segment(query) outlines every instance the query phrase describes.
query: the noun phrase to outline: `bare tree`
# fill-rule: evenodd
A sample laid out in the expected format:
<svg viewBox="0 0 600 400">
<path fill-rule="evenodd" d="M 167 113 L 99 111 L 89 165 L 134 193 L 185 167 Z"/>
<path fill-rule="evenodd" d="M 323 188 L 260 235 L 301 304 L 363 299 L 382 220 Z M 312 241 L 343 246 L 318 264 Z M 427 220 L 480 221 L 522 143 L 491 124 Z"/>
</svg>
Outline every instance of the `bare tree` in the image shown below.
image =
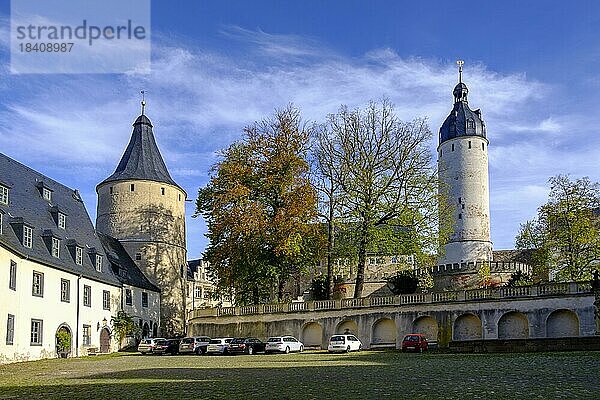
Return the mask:
<svg viewBox="0 0 600 400">
<path fill-rule="evenodd" d="M 354 298 L 362 297 L 367 250 L 373 243 L 374 233 L 382 227 L 393 227 L 409 233 L 404 236 L 413 242 L 411 247 L 423 249 L 433 243 L 437 251 L 438 244 L 437 236 L 428 245 L 423 233 L 430 237 L 438 225 L 438 180 L 428 145 L 431 138 L 431 133 L 425 119 L 416 119 L 411 122 L 402 122 L 397 118 L 389 101 L 384 100 L 380 103 L 371 102 L 365 110 L 349 110 L 343 105 L 337 114 L 330 116 L 320 135 L 321 172 L 327 179 L 332 201 L 339 200 L 345 223 L 355 226 L 358 260 Z M 330 213 L 328 221 L 332 219 L 334 207 L 329 207 Z"/>
</svg>

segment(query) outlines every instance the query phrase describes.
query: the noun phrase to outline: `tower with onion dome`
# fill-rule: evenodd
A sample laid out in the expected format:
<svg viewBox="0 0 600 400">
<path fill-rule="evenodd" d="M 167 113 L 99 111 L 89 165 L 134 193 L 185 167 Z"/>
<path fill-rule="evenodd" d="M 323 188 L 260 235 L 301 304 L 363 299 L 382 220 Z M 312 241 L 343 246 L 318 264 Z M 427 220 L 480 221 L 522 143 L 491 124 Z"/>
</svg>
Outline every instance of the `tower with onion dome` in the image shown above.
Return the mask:
<svg viewBox="0 0 600 400">
<path fill-rule="evenodd" d="M 98 202 L 96 226 L 97 231 L 115 238 L 120 242 L 145 275 L 161 289 L 161 306 L 160 335 L 170 336 L 183 333 L 185 328 L 186 270 L 185 207 L 186 193 L 171 177 L 164 162 L 155 140 L 152 123 L 144 113 L 145 102 L 142 100 L 142 114 L 135 120 L 130 141 L 114 173 L 97 185 Z"/>
<path fill-rule="evenodd" d="M 444 247 L 445 253 L 438 263 L 440 272 L 448 272 L 447 280 L 442 286 L 460 286 L 461 280 L 467 287 L 468 276 L 474 274 L 486 262 L 492 261 L 492 243 L 490 239 L 490 218 L 488 164 L 488 142 L 485 124 L 480 110 L 471 110 L 468 101 L 468 88 L 462 80 L 462 68 L 463 62 L 459 60 L 459 81 L 453 90 L 454 104 L 452 110 L 439 129 L 438 168 L 441 184 L 441 189 L 445 195 L 452 211 L 453 227 L 448 243 Z"/>
</svg>

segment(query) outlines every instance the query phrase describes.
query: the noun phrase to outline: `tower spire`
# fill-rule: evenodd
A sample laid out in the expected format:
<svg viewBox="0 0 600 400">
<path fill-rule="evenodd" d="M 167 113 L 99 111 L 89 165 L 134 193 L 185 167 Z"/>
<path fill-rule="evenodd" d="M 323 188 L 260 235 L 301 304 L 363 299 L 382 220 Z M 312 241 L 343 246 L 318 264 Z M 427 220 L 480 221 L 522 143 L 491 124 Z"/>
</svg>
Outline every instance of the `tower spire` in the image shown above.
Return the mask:
<svg viewBox="0 0 600 400">
<path fill-rule="evenodd" d="M 146 104 L 145 99 L 145 92 L 144 90 L 140 90 L 142 91 L 140 92 L 142 96 L 141 105 L 141 115 L 144 115 L 145 107 Z"/>
<path fill-rule="evenodd" d="M 457 60 L 456 63 L 458 65 L 459 77 L 459 83 L 462 83 L 462 66 L 464 65 L 464 61 L 462 60 Z"/>
</svg>

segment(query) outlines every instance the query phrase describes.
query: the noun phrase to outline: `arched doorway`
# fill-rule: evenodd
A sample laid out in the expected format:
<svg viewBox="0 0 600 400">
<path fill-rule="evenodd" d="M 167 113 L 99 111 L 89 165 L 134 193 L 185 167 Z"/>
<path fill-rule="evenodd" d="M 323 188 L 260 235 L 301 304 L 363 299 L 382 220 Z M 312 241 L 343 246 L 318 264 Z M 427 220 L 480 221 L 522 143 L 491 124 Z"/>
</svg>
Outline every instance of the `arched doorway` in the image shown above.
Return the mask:
<svg viewBox="0 0 600 400">
<path fill-rule="evenodd" d="M 110 333 L 107 327 L 105 327 L 101 330 L 100 335 L 100 353 L 109 353 L 110 351 L 110 344 L 111 342 Z"/>
<path fill-rule="evenodd" d="M 73 341 L 72 340 L 72 332 L 69 326 L 65 322 L 58 327 L 55 336 L 55 341 L 56 351 L 59 357 L 64 358 L 68 357 L 72 350 Z"/>
<path fill-rule="evenodd" d="M 454 323 L 453 334 L 453 339 L 458 341 L 463 340 L 475 340 L 482 339 L 482 323 L 480 319 L 477 315 L 471 314 L 463 314 L 458 317 Z"/>
<path fill-rule="evenodd" d="M 579 336 L 579 320 L 576 313 L 570 310 L 564 309 L 556 310 L 549 315 L 546 321 L 546 335 L 548 338 L 569 337 L 575 337 Z"/>
<path fill-rule="evenodd" d="M 394 346 L 396 345 L 397 331 L 395 322 L 389 318 L 382 318 L 375 322 L 373 326 L 372 333 L 371 344 L 381 346 L 385 345 Z"/>
<path fill-rule="evenodd" d="M 302 342 L 306 348 L 311 347 L 316 347 L 321 348 L 322 344 L 323 337 L 323 330 L 320 324 L 316 322 L 310 322 L 303 327 L 302 334 Z"/>
<path fill-rule="evenodd" d="M 527 339 L 529 336 L 529 328 L 527 316 L 520 312 L 513 311 L 505 314 L 498 320 L 498 339 Z"/>
<path fill-rule="evenodd" d="M 337 326 L 335 334 L 345 334 L 350 333 L 348 334 L 358 335 L 358 327 L 356 322 L 352 320 L 345 320 L 341 322 Z"/>
<path fill-rule="evenodd" d="M 147 322 L 144 322 L 142 330 L 142 338 L 148 338 L 150 334 L 150 330 L 149 326 Z"/>
<path fill-rule="evenodd" d="M 416 319 L 413 323 L 413 328 L 411 333 L 419 333 L 425 335 L 426 338 L 431 341 L 438 341 L 438 332 L 439 330 L 437 321 L 433 317 L 429 316 L 423 316 Z"/>
</svg>

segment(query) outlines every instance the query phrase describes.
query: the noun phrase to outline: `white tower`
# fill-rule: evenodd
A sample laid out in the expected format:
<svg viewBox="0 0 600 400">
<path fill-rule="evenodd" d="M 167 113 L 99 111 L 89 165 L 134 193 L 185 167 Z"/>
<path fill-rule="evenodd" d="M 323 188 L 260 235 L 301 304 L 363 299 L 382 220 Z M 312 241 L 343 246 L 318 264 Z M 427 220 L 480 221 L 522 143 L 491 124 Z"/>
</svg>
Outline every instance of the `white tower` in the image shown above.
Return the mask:
<svg viewBox="0 0 600 400">
<path fill-rule="evenodd" d="M 474 111 L 470 109 L 467 98 L 468 92 L 467 86 L 462 82 L 462 61 L 458 61 L 459 69 L 459 82 L 453 90 L 454 100 L 453 109 L 442 125 L 439 132 L 438 161 L 438 170 L 442 184 L 440 189 L 447 194 L 449 203 L 453 210 L 454 225 L 449 241 L 445 246 L 445 255 L 437 264 L 452 264 L 454 268 L 458 263 L 461 270 L 452 272 L 468 272 L 470 262 L 491 261 L 492 255 L 492 245 L 490 238 L 489 188 L 488 173 L 488 140 L 486 136 L 486 128 L 479 109 Z"/>
</svg>

